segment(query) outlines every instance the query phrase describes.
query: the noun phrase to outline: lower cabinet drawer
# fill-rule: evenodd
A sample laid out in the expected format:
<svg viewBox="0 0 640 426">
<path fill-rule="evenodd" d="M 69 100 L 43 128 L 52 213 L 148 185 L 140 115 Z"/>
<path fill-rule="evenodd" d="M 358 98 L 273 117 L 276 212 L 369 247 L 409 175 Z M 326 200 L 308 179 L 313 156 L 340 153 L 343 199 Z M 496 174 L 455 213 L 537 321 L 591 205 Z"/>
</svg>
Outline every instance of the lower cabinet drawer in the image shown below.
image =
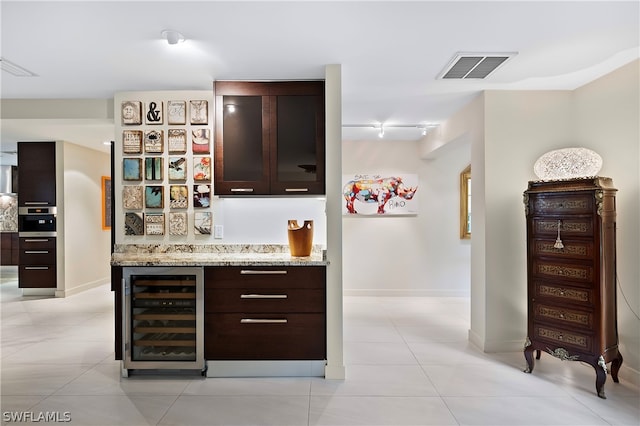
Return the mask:
<svg viewBox="0 0 640 426">
<path fill-rule="evenodd" d="M 325 311 L 325 289 L 276 289 L 242 288 L 205 288 L 205 311 L 219 313 L 256 312 L 265 312 L 314 313 L 321 313 Z"/>
<path fill-rule="evenodd" d="M 57 284 L 56 275 L 56 267 L 53 265 L 19 265 L 19 273 L 18 282 L 20 288 L 56 288 Z"/>
<path fill-rule="evenodd" d="M 321 360 L 326 359 L 325 314 L 249 314 L 239 313 L 217 314 L 207 313 L 205 317 L 205 358 L 211 360 Z"/>
</svg>

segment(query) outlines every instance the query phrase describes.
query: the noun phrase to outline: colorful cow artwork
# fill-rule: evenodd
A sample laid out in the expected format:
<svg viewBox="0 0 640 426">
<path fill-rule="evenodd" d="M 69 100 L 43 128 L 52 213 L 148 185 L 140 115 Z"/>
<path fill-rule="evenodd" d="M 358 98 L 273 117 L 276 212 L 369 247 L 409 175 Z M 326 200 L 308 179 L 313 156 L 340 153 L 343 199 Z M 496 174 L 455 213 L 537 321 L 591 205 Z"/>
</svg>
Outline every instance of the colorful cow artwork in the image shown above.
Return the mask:
<svg viewBox="0 0 640 426">
<path fill-rule="evenodd" d="M 349 214 L 357 214 L 354 204 L 356 200 L 365 203 L 377 203 L 377 214 L 382 215 L 387 213 L 387 204 L 393 197 L 398 197 L 402 200 L 399 204 L 404 205 L 406 201 L 412 200 L 417 190 L 417 186 L 413 187 L 407 187 L 403 182 L 401 177 L 372 178 L 365 177 L 353 179 L 347 182 L 343 188 L 343 194 L 346 201 L 346 208 Z"/>
</svg>

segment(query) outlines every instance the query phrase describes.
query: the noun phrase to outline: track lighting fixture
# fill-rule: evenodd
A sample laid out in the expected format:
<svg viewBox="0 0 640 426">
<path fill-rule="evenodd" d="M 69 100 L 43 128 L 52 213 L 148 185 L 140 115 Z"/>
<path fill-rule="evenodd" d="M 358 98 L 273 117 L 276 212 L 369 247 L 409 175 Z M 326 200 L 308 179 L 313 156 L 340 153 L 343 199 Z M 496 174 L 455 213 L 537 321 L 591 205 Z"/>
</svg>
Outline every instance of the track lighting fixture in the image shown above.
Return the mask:
<svg viewBox="0 0 640 426">
<path fill-rule="evenodd" d="M 385 134 L 385 129 L 394 128 L 408 128 L 406 129 L 414 128 L 420 131 L 422 136 L 425 136 L 429 130 L 438 126 L 437 124 L 387 124 L 382 123 L 378 124 L 346 124 L 341 127 L 348 128 L 370 128 L 378 130 L 378 137 L 383 138 Z"/>
<path fill-rule="evenodd" d="M 180 42 L 184 42 L 185 38 L 184 37 L 180 32 L 173 30 L 166 29 L 161 32 L 162 37 L 167 41 L 169 45 L 174 45 Z"/>
</svg>

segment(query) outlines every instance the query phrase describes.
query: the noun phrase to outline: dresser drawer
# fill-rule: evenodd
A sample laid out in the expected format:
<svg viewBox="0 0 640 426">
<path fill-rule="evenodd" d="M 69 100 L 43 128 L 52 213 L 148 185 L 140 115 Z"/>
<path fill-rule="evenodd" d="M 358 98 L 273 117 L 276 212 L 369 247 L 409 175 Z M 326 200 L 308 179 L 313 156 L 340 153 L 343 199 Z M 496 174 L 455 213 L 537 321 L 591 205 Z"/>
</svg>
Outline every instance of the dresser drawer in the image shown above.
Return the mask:
<svg viewBox="0 0 640 426">
<path fill-rule="evenodd" d="M 222 314 L 209 314 L 205 316 L 205 357 L 210 360 L 321 360 L 326 358 L 325 318 L 323 314 L 257 314 L 226 313 Z"/>
<path fill-rule="evenodd" d="M 276 267 L 268 266 L 270 267 L 211 267 L 205 268 L 205 288 L 238 288 L 265 289 L 267 290 L 285 288 L 307 288 L 325 289 L 325 266 Z"/>
<path fill-rule="evenodd" d="M 555 280 L 560 279 L 566 281 L 570 281 L 580 283 L 587 285 L 592 283 L 594 278 L 594 269 L 591 264 L 583 263 L 563 263 L 552 260 L 537 258 L 531 262 L 532 272 L 535 276 Z"/>
<path fill-rule="evenodd" d="M 578 288 L 555 283 L 551 283 L 536 280 L 534 283 L 535 293 L 535 299 L 546 298 L 554 303 L 563 304 L 567 303 L 578 304 L 587 307 L 592 307 L 594 303 L 594 297 L 593 290 L 589 288 Z"/>
<path fill-rule="evenodd" d="M 537 195 L 530 195 L 530 213 L 534 215 L 562 215 L 589 214 L 593 212 L 595 201 L 594 196 L 592 192 L 584 192 L 586 193 L 568 194 L 565 193 L 556 195 L 551 194 Z"/>
<path fill-rule="evenodd" d="M 579 326 L 577 327 L 590 328 L 594 326 L 593 313 L 588 311 L 584 311 L 557 306 L 538 303 L 533 304 L 533 314 L 536 321 L 555 321 L 559 323 L 559 326 L 569 328 Z"/>
<path fill-rule="evenodd" d="M 273 313 L 288 312 L 311 312 L 323 313 L 325 309 L 325 289 L 300 289 L 296 288 L 288 289 L 241 288 L 237 286 L 234 288 L 205 288 L 205 312 L 269 312 Z"/>
<path fill-rule="evenodd" d="M 572 348 L 582 352 L 593 353 L 593 338 L 591 334 L 583 333 L 554 326 L 543 323 L 533 322 L 534 337 L 543 341 L 549 342 L 551 348 L 556 347 L 562 347 L 568 349 Z"/>
<path fill-rule="evenodd" d="M 530 251 L 533 256 L 550 256 L 560 258 L 566 258 L 588 260 L 593 259 L 594 253 L 593 241 L 584 241 L 563 239 L 563 248 L 559 249 L 554 247 L 556 240 L 550 237 L 545 239 L 537 238 L 531 239 L 530 246 Z"/>
<path fill-rule="evenodd" d="M 546 218 L 534 217 L 532 220 L 532 231 L 534 237 L 543 236 L 551 236 L 555 239 L 558 233 L 558 222 L 560 222 L 560 235 L 562 239 L 569 237 L 592 237 L 594 234 L 594 225 L 591 217 L 563 217 L 561 220 L 556 218 Z"/>
</svg>

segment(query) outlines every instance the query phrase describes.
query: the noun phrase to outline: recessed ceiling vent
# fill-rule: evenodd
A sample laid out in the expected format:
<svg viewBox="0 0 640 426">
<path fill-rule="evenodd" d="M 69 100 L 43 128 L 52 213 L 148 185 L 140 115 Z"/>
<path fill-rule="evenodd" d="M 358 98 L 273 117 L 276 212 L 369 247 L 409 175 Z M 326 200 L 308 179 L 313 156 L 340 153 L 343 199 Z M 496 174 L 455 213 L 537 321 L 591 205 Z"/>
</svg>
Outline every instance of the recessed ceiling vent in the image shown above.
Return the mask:
<svg viewBox="0 0 640 426">
<path fill-rule="evenodd" d="M 503 64 L 510 58 L 517 53 L 458 53 L 438 76 L 437 79 L 483 79 Z"/>
</svg>

